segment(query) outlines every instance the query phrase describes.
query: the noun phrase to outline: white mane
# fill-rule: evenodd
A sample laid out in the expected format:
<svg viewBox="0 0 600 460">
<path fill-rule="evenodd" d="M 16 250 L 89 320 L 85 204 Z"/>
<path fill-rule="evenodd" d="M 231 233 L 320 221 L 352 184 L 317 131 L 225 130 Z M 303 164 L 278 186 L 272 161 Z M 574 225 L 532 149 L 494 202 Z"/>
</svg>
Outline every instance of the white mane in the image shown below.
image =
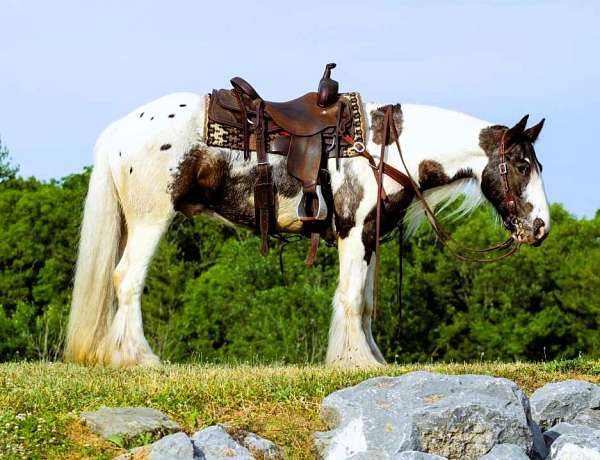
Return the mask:
<svg viewBox="0 0 600 460">
<path fill-rule="evenodd" d="M 456 209 L 444 217 L 447 219 L 458 219 L 467 216 L 486 201 L 475 179 L 461 179 L 444 186 L 438 187 L 428 190 L 423 194 L 429 206 L 435 211 L 436 215 L 458 200 L 464 198 Z M 413 235 L 426 218 L 422 203 L 418 200 L 414 200 L 408 209 L 404 220 L 405 224 L 405 234 L 408 238 Z"/>
</svg>

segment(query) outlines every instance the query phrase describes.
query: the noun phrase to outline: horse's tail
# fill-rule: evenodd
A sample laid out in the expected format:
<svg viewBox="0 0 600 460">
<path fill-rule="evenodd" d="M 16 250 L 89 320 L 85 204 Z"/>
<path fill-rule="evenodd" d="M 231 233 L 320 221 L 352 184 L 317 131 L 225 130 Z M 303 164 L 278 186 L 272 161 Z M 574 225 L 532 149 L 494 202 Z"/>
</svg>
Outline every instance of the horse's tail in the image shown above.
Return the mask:
<svg viewBox="0 0 600 460">
<path fill-rule="evenodd" d="M 76 268 L 73 293 L 65 349 L 65 359 L 68 361 L 93 364 L 97 361 L 97 352 L 102 339 L 106 336 L 115 312 L 115 293 L 113 274 L 119 255 L 122 215 L 117 193 L 110 169 L 107 152 L 97 144 L 95 162 L 91 176 L 85 204 Z"/>
</svg>

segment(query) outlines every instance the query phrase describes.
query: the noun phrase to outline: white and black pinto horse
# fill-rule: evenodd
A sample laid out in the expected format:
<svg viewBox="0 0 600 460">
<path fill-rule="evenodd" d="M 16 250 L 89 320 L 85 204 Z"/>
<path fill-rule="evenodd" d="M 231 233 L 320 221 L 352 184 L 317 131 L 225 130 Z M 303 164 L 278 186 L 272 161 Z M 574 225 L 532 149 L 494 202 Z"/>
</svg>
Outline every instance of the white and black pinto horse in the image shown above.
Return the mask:
<svg viewBox="0 0 600 460">
<path fill-rule="evenodd" d="M 68 361 L 117 367 L 159 364 L 159 359 L 153 352 L 144 336 L 141 306 L 141 297 L 149 264 L 159 242 L 177 211 L 187 214 L 207 213 L 234 223 L 254 226 L 253 188 L 255 179 L 256 157 L 244 162 L 243 152 L 206 146 L 204 136 L 206 97 L 189 93 L 177 93 L 159 99 L 141 107 L 109 126 L 101 135 L 95 147 L 95 161 L 85 205 L 65 355 Z M 509 183 L 516 202 L 519 232 L 513 219 L 505 224 L 520 243 L 539 244 L 550 231 L 550 216 L 539 165 L 533 147 L 544 122 L 525 130 L 526 117 L 510 129 L 460 113 L 428 106 L 407 104 L 395 107 L 394 120 L 401 133 L 400 141 L 409 172 L 417 180 L 429 203 L 433 206 L 466 194 L 461 211 L 469 211 L 487 198 L 505 222 L 508 216 L 498 166 L 498 148 L 504 133 L 506 142 Z M 364 157 L 341 159 L 341 168 L 336 170 L 335 159 L 329 162 L 334 207 L 330 238 L 337 242 L 340 263 L 339 282 L 335 292 L 326 363 L 344 366 L 370 366 L 384 363 L 384 358 L 373 339 L 371 326 L 374 261 L 373 255 L 377 186 L 372 170 Z M 302 232 L 302 223 L 296 218 L 296 208 L 302 192 L 300 184 L 287 175 L 283 156 L 270 155 L 276 191 L 278 231 L 294 233 Z M 391 231 L 398 222 L 401 211 L 411 204 L 414 197 L 386 175 L 383 186 L 389 199 L 385 204 L 381 232 Z M 379 156 L 383 115 L 376 104 L 364 104 L 367 129 L 367 148 L 375 157 Z M 406 172 L 396 151 L 389 147 L 385 161 L 401 171 Z M 407 216 L 408 225 L 415 225 L 423 209 L 418 202 L 414 202 Z"/>
</svg>

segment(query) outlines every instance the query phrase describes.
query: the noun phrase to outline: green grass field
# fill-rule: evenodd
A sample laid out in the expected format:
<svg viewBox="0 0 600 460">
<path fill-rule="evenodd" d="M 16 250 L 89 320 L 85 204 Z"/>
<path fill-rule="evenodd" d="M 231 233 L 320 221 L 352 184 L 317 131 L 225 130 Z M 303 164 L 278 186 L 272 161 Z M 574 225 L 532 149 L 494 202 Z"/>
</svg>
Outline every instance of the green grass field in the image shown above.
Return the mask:
<svg viewBox="0 0 600 460">
<path fill-rule="evenodd" d="M 160 410 L 177 420 L 188 434 L 214 423 L 225 423 L 255 432 L 274 441 L 285 449 L 288 459 L 313 459 L 311 433 L 325 428 L 319 417 L 320 402 L 329 393 L 377 375 L 397 375 L 416 370 L 425 370 L 455 374 L 474 373 L 504 377 L 515 380 L 528 394 L 548 382 L 574 378 L 600 383 L 600 361 L 574 360 L 534 364 L 516 363 L 443 364 L 392 366 L 370 371 L 344 371 L 316 366 L 309 367 L 182 365 L 166 365 L 157 369 L 117 370 L 81 367 L 56 363 L 9 363 L 0 365 L 0 458 L 111 458 L 126 451 L 117 445 L 96 436 L 79 422 L 79 413 L 105 406 L 149 406 Z M 147 442 L 151 439 L 142 439 L 137 442 Z"/>
</svg>

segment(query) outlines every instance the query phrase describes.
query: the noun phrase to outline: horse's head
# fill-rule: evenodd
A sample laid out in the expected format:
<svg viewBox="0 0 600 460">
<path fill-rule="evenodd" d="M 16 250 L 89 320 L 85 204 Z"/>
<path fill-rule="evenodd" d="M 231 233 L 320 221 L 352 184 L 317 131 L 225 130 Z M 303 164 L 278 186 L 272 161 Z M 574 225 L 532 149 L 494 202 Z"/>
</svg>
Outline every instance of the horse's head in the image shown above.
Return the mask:
<svg viewBox="0 0 600 460">
<path fill-rule="evenodd" d="M 542 166 L 538 160 L 533 146 L 544 124 L 544 120 L 526 130 L 528 115 L 511 128 L 500 126 L 492 126 L 481 131 L 480 138 L 480 145 L 487 154 L 488 162 L 482 173 L 481 180 L 481 188 L 484 195 L 493 205 L 501 217 L 506 227 L 519 243 L 540 245 L 550 231 L 550 214 L 541 174 Z"/>
</svg>

